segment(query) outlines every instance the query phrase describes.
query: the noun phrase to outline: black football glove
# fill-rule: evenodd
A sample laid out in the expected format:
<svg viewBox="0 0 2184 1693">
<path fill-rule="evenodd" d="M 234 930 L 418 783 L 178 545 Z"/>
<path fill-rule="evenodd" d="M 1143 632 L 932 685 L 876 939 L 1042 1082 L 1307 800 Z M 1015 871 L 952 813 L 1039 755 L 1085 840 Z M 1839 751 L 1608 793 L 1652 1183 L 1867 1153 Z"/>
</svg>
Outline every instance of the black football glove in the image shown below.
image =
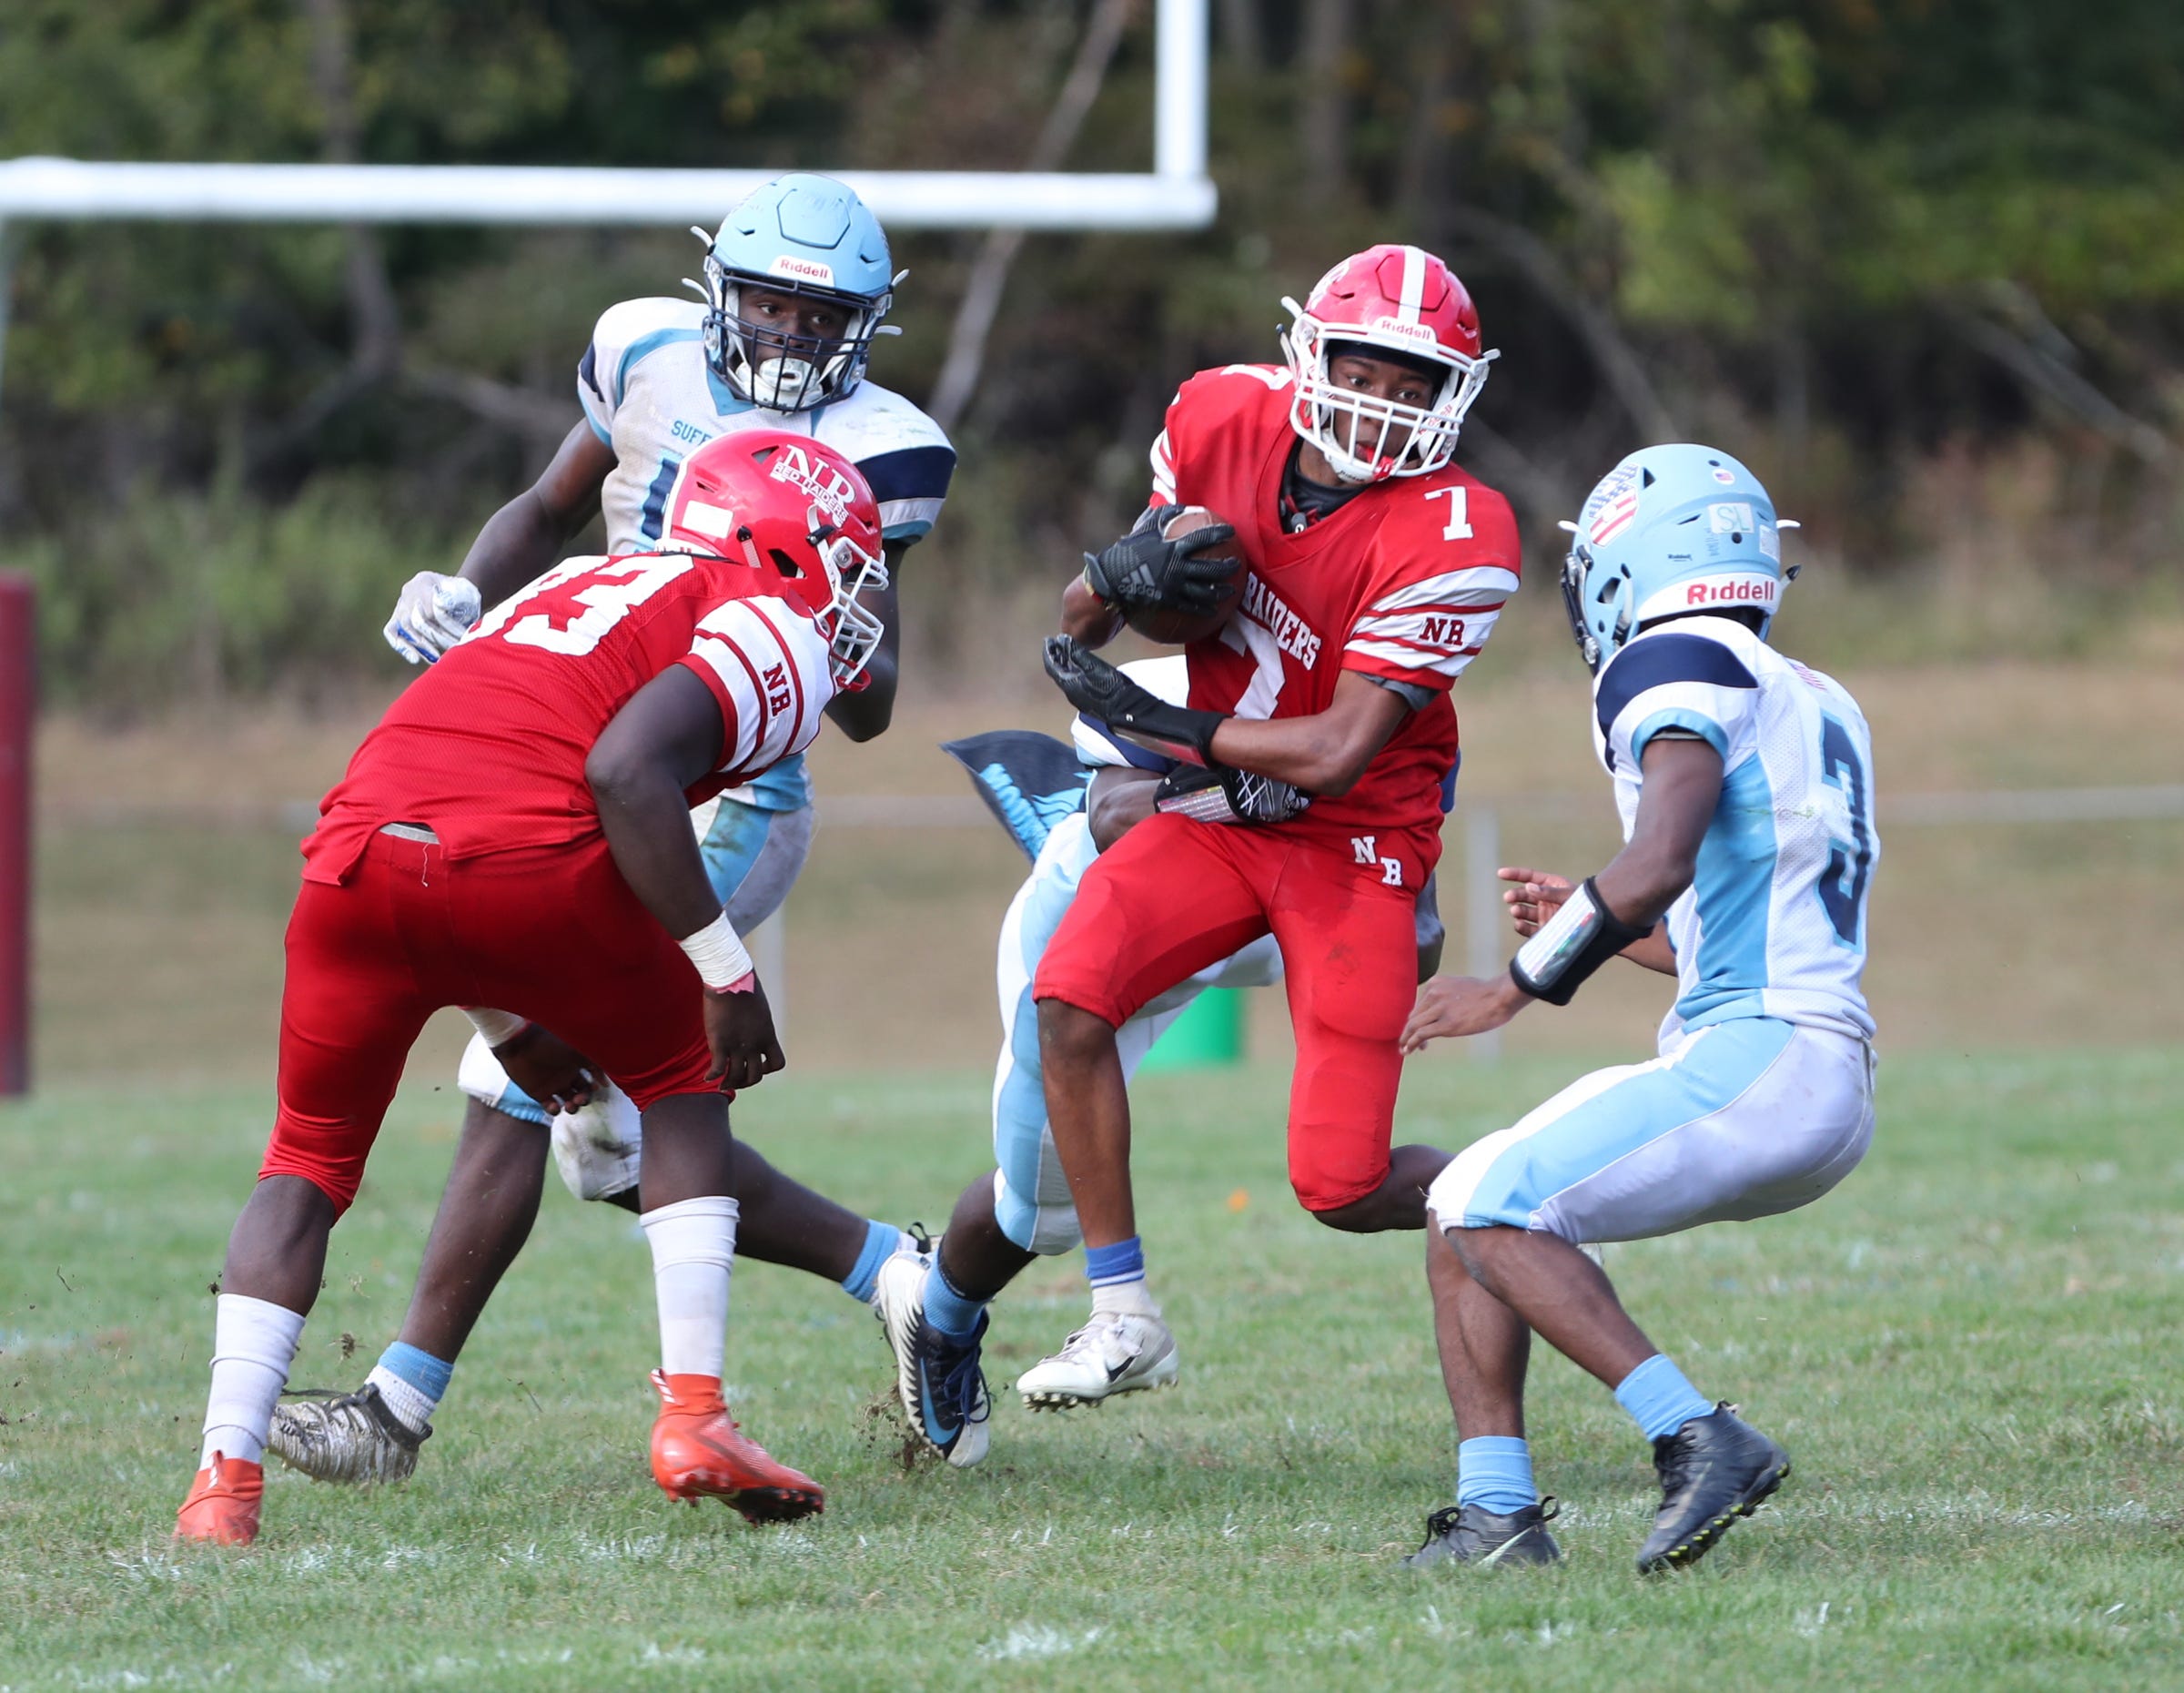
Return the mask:
<svg viewBox="0 0 2184 1693">
<path fill-rule="evenodd" d="M 1279 824 L 1302 813 L 1312 803 L 1309 796 L 1286 782 L 1216 763 L 1201 768 L 1178 767 L 1157 783 L 1153 802 L 1158 812 L 1175 812 L 1197 821 L 1224 824 Z"/>
<path fill-rule="evenodd" d="M 1097 555 L 1085 553 L 1085 581 L 1100 601 L 1113 610 L 1126 613 L 1153 609 L 1172 609 L 1196 615 L 1210 614 L 1234 594 L 1235 561 L 1198 558 L 1199 552 L 1232 538 L 1235 530 L 1227 523 L 1208 524 L 1173 541 L 1163 539 L 1164 525 L 1182 508 L 1164 505 L 1151 508 L 1138 527 Z"/>
<path fill-rule="evenodd" d="M 1074 706 L 1115 732 L 1171 755 L 1199 765 L 1211 763 L 1210 741 L 1226 715 L 1169 705 L 1096 654 L 1070 635 L 1047 637 L 1044 649 L 1045 669 Z"/>
</svg>

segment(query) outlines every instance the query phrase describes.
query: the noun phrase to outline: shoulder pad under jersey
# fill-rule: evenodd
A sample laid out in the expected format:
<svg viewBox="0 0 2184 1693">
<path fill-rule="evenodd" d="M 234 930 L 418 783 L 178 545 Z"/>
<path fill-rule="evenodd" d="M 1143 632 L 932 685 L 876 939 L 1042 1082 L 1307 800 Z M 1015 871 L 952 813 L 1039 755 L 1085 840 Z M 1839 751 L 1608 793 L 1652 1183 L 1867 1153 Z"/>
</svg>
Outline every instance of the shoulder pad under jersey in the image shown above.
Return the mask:
<svg viewBox="0 0 2184 1693">
<path fill-rule="evenodd" d="M 612 420 L 623 399 L 632 369 L 660 349 L 681 342 L 701 340 L 704 307 L 698 301 L 653 297 L 622 302 L 609 308 L 598 320 L 578 368 L 578 396 L 589 421 L 601 440 L 611 441 Z"/>
<path fill-rule="evenodd" d="M 910 400 L 866 380 L 844 400 L 820 409 L 812 426 L 814 438 L 838 450 L 856 463 L 870 483 L 880 508 L 884 536 L 890 541 L 914 541 L 931 530 L 947 493 L 957 456 L 941 427 Z"/>
</svg>

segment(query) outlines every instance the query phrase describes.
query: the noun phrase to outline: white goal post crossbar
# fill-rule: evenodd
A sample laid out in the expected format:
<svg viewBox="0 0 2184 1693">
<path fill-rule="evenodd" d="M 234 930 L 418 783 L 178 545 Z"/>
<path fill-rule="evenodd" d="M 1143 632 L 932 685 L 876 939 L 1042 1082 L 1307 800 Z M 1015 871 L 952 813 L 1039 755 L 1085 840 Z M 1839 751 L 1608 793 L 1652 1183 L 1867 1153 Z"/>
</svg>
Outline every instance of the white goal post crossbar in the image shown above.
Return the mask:
<svg viewBox="0 0 2184 1693">
<path fill-rule="evenodd" d="M 96 162 L 35 157 L 0 160 L 0 369 L 4 369 L 9 282 L 8 224 L 19 221 L 88 220 L 637 226 L 713 225 L 743 197 L 777 173 L 746 169 Z M 900 229 L 1001 228 L 1036 232 L 1185 231 L 1210 226 L 1218 208 L 1218 191 L 1207 173 L 1208 0 L 1158 0 L 1153 168 L 1149 173 L 844 170 L 834 173 L 862 197 L 885 227 Z"/>
</svg>

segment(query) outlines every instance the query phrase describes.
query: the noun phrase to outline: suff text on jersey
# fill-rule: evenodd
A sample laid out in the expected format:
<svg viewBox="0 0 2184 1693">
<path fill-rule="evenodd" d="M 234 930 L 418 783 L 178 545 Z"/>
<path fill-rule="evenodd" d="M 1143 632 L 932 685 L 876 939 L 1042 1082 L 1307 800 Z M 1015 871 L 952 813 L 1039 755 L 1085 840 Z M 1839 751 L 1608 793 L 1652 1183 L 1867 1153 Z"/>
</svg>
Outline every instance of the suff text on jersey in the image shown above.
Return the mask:
<svg viewBox="0 0 2184 1693">
<path fill-rule="evenodd" d="M 1247 578 L 1241 610 L 1243 614 L 1264 625 L 1275 635 L 1279 651 L 1293 657 L 1308 671 L 1313 668 L 1321 645 L 1321 638 L 1254 573 Z"/>
</svg>

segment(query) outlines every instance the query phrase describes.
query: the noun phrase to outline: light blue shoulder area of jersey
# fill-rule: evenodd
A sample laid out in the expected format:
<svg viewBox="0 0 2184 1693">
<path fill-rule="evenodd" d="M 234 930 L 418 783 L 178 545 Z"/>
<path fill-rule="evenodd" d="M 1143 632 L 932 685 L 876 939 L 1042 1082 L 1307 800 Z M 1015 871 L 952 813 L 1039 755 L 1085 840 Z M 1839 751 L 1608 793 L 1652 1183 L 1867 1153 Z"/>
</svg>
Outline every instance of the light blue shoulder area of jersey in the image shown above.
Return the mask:
<svg viewBox="0 0 2184 1693">
<path fill-rule="evenodd" d="M 1707 617 L 1643 633 L 1618 651 L 1602 670 L 1594 684 L 1595 716 L 1601 756 L 1611 774 L 1636 773 L 1648 743 L 1664 730 L 1678 730 L 1705 739 L 1729 766 L 1748 753 L 1760 684 L 1733 637 L 1757 641 L 1741 624 Z"/>
<path fill-rule="evenodd" d="M 626 399 L 632 375 L 644 361 L 670 348 L 688 348 L 685 357 L 706 389 L 716 414 L 723 419 L 755 410 L 749 402 L 737 398 L 703 359 L 702 302 L 657 296 L 618 303 L 602 315 L 578 367 L 578 396 L 590 427 L 603 444 L 613 445 L 613 422 Z"/>
</svg>

